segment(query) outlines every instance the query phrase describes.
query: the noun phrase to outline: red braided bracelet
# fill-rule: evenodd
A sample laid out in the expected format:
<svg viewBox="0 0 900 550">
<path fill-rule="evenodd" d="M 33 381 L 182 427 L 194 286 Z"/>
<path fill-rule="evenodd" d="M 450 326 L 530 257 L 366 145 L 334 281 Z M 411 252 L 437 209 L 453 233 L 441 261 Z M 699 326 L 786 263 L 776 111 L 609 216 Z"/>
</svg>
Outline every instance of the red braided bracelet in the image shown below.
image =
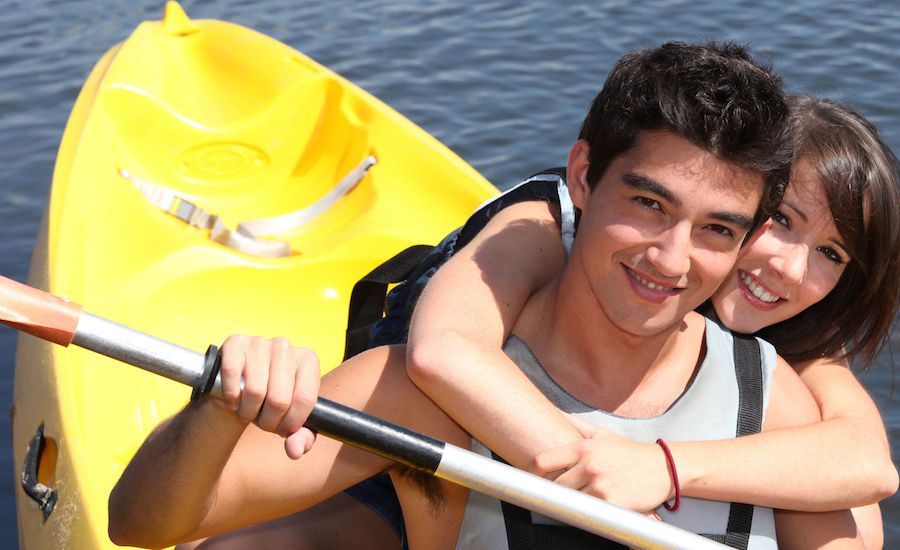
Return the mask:
<svg viewBox="0 0 900 550">
<path fill-rule="evenodd" d="M 663 502 L 663 506 L 670 512 L 674 512 L 679 509 L 681 501 L 681 492 L 676 469 L 673 457 L 666 443 L 661 439 L 657 439 L 655 443 L 660 446 L 664 453 L 671 475 L 675 491 L 674 500 L 674 504 L 671 505 L 667 502 Z"/>
</svg>

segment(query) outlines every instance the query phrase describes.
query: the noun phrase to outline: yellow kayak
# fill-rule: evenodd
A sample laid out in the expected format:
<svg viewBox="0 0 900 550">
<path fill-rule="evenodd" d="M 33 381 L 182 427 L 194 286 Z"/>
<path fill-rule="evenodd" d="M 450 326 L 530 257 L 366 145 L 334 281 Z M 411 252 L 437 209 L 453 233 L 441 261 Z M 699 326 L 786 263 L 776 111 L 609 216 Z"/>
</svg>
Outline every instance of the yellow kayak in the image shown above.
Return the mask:
<svg viewBox="0 0 900 550">
<path fill-rule="evenodd" d="M 163 20 L 143 22 L 125 42 L 112 48 L 96 65 L 77 99 L 60 146 L 49 203 L 34 252 L 28 283 L 82 304 L 93 313 L 201 352 L 233 332 L 288 337 L 294 344 L 315 348 L 325 369 L 338 365 L 343 351 L 349 296 L 354 283 L 378 264 L 412 243 L 435 243 L 497 190 L 439 142 L 368 93 L 284 44 L 240 26 L 214 20 L 190 20 L 176 3 L 168 2 Z M 188 402 L 189 388 L 78 348 L 62 348 L 23 335 L 17 347 L 13 422 L 16 475 L 26 481 L 16 490 L 20 548 L 113 548 L 106 536 L 108 493 L 141 441 L 155 425 Z"/>
</svg>

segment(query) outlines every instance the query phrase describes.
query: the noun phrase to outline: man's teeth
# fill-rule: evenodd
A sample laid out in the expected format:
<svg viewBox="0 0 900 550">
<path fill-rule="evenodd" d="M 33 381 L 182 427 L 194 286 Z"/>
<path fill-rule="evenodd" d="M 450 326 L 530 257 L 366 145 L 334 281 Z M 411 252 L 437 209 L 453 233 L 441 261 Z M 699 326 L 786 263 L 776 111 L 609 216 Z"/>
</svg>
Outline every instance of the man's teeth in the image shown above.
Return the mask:
<svg viewBox="0 0 900 550">
<path fill-rule="evenodd" d="M 773 303 L 779 300 L 780 298 L 766 291 L 759 285 L 748 275 L 742 272 L 740 276 L 742 281 L 749 289 L 754 296 L 764 302 Z"/>
<path fill-rule="evenodd" d="M 641 277 L 633 271 L 631 271 L 632 275 L 643 285 L 648 288 L 652 290 L 672 291 L 675 290 L 673 287 L 665 287 L 646 280 Z"/>
</svg>

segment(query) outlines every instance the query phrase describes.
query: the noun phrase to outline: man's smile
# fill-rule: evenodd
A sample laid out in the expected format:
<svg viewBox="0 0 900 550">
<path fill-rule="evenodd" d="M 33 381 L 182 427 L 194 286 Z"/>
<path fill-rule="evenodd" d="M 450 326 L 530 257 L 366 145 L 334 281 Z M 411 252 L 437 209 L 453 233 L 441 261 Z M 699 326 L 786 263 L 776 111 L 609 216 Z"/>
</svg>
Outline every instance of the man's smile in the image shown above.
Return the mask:
<svg viewBox="0 0 900 550">
<path fill-rule="evenodd" d="M 655 282 L 640 274 L 623 264 L 624 269 L 632 286 L 638 295 L 652 302 L 661 302 L 670 297 L 676 295 L 684 290 L 684 288 L 673 287 L 664 285 L 660 282 Z"/>
</svg>

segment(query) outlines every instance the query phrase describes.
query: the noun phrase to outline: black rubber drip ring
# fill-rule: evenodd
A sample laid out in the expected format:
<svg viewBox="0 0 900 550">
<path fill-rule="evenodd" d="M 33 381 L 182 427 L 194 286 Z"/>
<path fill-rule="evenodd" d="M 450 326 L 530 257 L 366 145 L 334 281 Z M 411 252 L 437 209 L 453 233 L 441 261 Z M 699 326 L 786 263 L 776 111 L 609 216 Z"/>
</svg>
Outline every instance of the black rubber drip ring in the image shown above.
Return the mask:
<svg viewBox="0 0 900 550">
<path fill-rule="evenodd" d="M 193 389 L 191 396 L 191 401 L 195 401 L 210 392 L 214 385 L 220 369 L 220 359 L 217 346 L 211 344 L 205 353 L 203 374 L 201 376 L 198 383 Z"/>
</svg>

